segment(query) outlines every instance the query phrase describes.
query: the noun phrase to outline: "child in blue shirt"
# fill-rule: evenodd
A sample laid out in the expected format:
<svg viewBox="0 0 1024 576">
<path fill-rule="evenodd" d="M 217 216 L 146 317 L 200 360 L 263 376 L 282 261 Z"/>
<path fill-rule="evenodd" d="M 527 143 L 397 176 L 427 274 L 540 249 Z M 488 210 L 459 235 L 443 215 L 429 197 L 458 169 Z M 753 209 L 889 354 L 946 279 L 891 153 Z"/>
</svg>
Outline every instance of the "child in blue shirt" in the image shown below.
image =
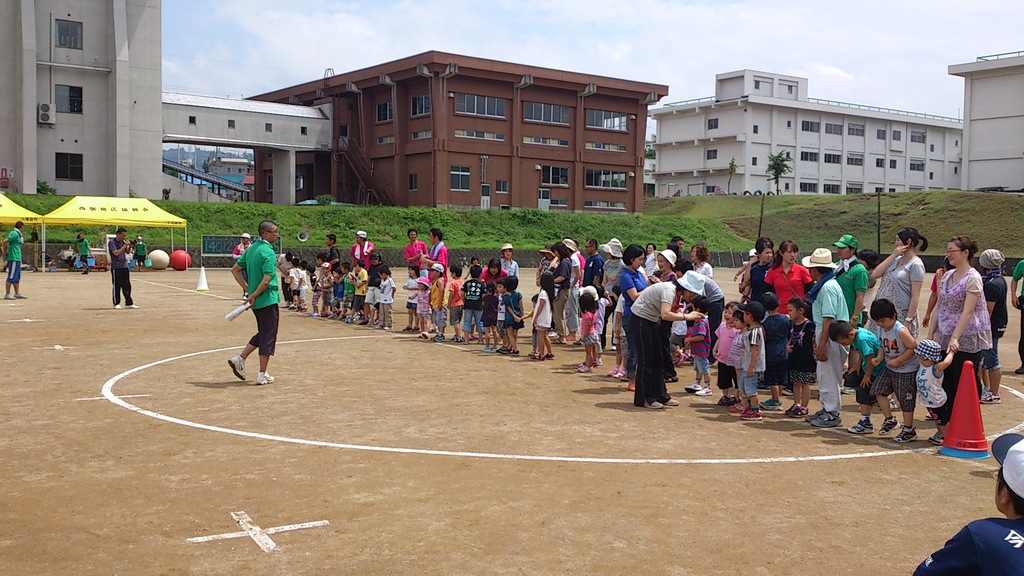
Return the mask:
<svg viewBox="0 0 1024 576">
<path fill-rule="evenodd" d="M 517 340 L 518 330 L 524 327 L 522 305 L 522 294 L 516 290 L 518 286 L 518 277 L 507 277 L 498 280 L 498 284 L 504 286 L 505 291 L 501 298 L 505 308 L 505 313 L 504 326 L 507 333 L 508 345 L 508 354 L 515 355 L 519 355 Z"/>
<path fill-rule="evenodd" d="M 855 434 L 866 434 L 873 431 L 873 426 L 870 420 L 872 406 L 877 403 L 877 399 L 871 392 L 871 382 L 885 370 L 885 365 L 873 366 L 870 361 L 878 354 L 881 345 L 878 337 L 865 328 L 858 328 L 845 321 L 832 322 L 829 328 L 829 338 L 840 345 L 850 347 L 848 371 L 844 378 L 844 385 L 856 389 L 856 399 L 860 407 L 861 418 L 859 422 L 847 430 Z"/>
</svg>

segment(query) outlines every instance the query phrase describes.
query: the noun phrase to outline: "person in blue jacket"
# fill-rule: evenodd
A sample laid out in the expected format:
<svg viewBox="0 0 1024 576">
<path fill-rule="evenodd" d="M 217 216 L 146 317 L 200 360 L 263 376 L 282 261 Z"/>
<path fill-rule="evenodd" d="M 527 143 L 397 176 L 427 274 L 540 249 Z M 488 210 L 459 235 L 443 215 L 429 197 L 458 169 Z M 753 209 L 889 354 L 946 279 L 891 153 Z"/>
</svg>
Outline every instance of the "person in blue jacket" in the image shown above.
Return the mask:
<svg viewBox="0 0 1024 576">
<path fill-rule="evenodd" d="M 930 555 L 914 572 L 915 576 L 949 575 L 966 576 L 974 575 L 993 576 L 1024 575 L 1024 437 L 1019 434 L 1005 434 L 993 442 L 992 452 L 1001 466 L 998 472 L 995 495 L 996 507 L 1006 518 L 989 518 L 971 522 L 945 544 L 943 548 Z"/>
</svg>

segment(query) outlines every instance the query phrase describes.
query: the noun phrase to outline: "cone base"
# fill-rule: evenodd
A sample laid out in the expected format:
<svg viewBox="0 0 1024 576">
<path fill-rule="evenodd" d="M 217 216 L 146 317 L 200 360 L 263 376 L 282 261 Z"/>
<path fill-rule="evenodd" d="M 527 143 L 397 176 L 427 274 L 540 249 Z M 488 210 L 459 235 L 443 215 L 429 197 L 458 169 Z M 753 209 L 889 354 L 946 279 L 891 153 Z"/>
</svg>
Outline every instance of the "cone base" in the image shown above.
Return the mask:
<svg viewBox="0 0 1024 576">
<path fill-rule="evenodd" d="M 197 292 L 207 293 L 210 291 L 207 289 L 196 289 Z"/>
<path fill-rule="evenodd" d="M 986 459 L 991 457 L 990 453 L 986 450 L 980 451 L 973 451 L 957 449 L 943 446 L 943 447 L 939 449 L 939 454 L 956 458 L 971 459 Z"/>
</svg>

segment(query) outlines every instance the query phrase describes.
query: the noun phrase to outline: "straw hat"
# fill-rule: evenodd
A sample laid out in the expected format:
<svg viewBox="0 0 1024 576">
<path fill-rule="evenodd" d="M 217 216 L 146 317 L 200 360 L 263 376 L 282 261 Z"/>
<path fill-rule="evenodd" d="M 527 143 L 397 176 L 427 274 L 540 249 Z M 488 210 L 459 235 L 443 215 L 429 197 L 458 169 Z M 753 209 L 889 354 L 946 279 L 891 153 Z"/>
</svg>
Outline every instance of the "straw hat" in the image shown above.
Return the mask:
<svg viewBox="0 0 1024 576">
<path fill-rule="evenodd" d="M 828 268 L 832 269 L 836 268 L 836 264 L 832 260 L 832 252 L 827 248 L 817 248 L 811 255 L 803 258 L 802 261 L 803 266 L 807 268 Z"/>
<path fill-rule="evenodd" d="M 499 251 L 512 250 L 514 250 L 513 244 L 505 242 L 500 248 Z"/>
</svg>

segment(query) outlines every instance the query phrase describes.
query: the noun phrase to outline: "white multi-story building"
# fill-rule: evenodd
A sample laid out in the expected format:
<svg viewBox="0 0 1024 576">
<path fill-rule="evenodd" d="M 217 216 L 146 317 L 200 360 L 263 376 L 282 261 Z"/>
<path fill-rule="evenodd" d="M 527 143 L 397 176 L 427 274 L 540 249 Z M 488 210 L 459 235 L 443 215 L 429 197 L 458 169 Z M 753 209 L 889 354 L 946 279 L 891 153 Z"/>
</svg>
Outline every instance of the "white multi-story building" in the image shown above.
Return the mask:
<svg viewBox="0 0 1024 576">
<path fill-rule="evenodd" d="M 976 62 L 949 66 L 949 74 L 963 77 L 965 81 L 964 101 L 963 188 L 968 190 L 989 189 L 1024 190 L 1024 95 L 1024 51 L 979 57 Z"/>
<path fill-rule="evenodd" d="M 887 192 L 960 188 L 960 149 L 963 125 L 956 119 L 924 114 L 808 98 L 806 78 L 746 70 L 716 75 L 716 96 L 666 105 L 648 113 L 657 122 L 655 179 L 658 196 L 775 192 L 765 173 L 769 155 L 782 152 L 793 159 L 792 172 L 780 180 L 780 193 L 834 194 Z M 735 170 L 730 181 L 730 163 L 735 161 Z"/>
<path fill-rule="evenodd" d="M 23 0 L 0 2 L 0 55 L 0 112 L 0 168 L 8 173 L 7 187 L 1 191 L 35 192 L 37 179 L 47 182 L 62 194 L 129 196 L 130 189 L 140 196 L 160 198 L 162 121 L 161 106 L 161 0 Z"/>
</svg>

